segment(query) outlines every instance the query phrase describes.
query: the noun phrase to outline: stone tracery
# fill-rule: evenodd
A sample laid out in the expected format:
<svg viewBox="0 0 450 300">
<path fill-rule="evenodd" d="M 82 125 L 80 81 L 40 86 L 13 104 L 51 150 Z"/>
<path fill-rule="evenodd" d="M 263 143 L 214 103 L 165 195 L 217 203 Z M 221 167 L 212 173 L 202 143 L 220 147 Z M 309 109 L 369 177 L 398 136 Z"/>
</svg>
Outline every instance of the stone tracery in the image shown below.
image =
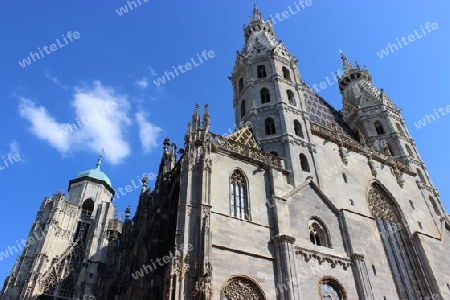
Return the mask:
<svg viewBox="0 0 450 300">
<path fill-rule="evenodd" d="M 228 281 L 222 290 L 222 295 L 221 300 L 261 300 L 265 299 L 264 295 L 258 286 L 251 280 L 244 277 L 233 277 Z"/>
</svg>

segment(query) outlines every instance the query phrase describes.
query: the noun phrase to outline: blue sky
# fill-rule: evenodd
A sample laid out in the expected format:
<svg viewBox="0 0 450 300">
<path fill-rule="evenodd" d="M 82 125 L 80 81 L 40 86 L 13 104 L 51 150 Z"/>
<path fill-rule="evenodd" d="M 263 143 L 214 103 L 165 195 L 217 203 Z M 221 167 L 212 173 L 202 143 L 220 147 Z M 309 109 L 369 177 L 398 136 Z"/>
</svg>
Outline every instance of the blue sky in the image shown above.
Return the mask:
<svg viewBox="0 0 450 300">
<path fill-rule="evenodd" d="M 26 239 L 43 198 L 59 191 L 67 191 L 68 183 L 78 172 L 94 167 L 101 149 L 106 150 L 102 169 L 110 178 L 114 189 L 124 188 L 144 173 L 157 172 L 162 152 L 162 141 L 167 136 L 182 149 L 185 131 L 196 103 L 210 105 L 212 131 L 218 134 L 228 133 L 234 129 L 231 85 L 227 77 L 231 72 L 236 53 L 243 45 L 243 25 L 251 14 L 254 1 L 140 1 L 141 5 L 120 15 L 115 11 L 126 5 L 127 1 L 3 1 L 0 13 L 0 66 L 2 73 L 0 87 L 2 106 L 0 113 L 0 168 L 0 187 L 4 210 L 0 223 L 0 252 L 16 244 L 16 240 Z M 413 124 L 450 104 L 448 86 L 450 21 L 448 14 L 450 3 L 442 1 L 418 1 L 411 5 L 409 1 L 379 1 L 371 3 L 353 0 L 336 2 L 312 0 L 312 5 L 296 12 L 295 1 L 255 1 L 266 18 L 289 11 L 289 5 L 295 13 L 274 24 L 276 35 L 297 58 L 302 78 L 309 85 L 320 84 L 341 68 L 339 49 L 343 50 L 349 59 L 367 66 L 377 87 L 382 88 L 402 111 L 404 118 L 446 207 L 450 209 L 450 188 L 448 184 L 448 132 L 450 117 L 444 116 L 419 128 Z M 152 82 L 175 66 L 189 62 L 204 50 L 214 52 L 214 57 L 158 87 Z M 404 37 L 415 33 L 415 29 L 421 37 L 382 58 L 376 53 Z M 114 201 L 120 213 L 130 204 L 134 215 L 139 191 L 134 189 Z M 318 92 L 337 109 L 341 109 L 341 97 L 335 83 Z M 52 44 L 56 44 L 39 59 L 23 67 L 18 62 Z M 15 258 L 9 257 L 0 261 L 0 281 L 10 272 Z M 422 33 L 427 22 L 436 23 L 438 28 Z M 82 124 L 70 131 L 67 124 Z"/>
</svg>

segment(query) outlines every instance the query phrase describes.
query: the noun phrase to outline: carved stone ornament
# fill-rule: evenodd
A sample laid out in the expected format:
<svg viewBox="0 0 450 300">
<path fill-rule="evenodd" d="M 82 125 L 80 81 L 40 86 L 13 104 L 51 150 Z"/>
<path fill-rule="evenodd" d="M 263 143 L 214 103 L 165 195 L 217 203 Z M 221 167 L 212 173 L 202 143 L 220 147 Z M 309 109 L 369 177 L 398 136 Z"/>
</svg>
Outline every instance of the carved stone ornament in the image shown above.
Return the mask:
<svg viewBox="0 0 450 300">
<path fill-rule="evenodd" d="M 246 278 L 240 277 L 235 277 L 230 279 L 225 286 L 222 291 L 222 295 L 221 300 L 261 300 L 265 298 L 258 287 L 250 280 Z"/>
<path fill-rule="evenodd" d="M 374 217 L 379 218 L 396 223 L 400 223 L 394 211 L 394 209 L 387 195 L 380 188 L 376 186 L 372 186 L 370 189 L 368 198 L 369 208 L 370 212 Z"/>
</svg>

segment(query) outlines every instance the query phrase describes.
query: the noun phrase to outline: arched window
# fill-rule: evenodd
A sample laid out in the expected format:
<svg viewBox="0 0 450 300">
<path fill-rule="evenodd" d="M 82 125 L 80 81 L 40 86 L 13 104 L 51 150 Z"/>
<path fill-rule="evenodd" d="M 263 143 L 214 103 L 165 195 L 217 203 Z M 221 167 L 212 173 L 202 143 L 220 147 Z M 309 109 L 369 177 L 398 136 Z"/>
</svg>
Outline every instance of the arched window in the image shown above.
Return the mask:
<svg viewBox="0 0 450 300">
<path fill-rule="evenodd" d="M 396 123 L 396 127 L 398 131 L 402 137 L 405 137 L 405 134 L 400 124 L 398 123 Z"/>
<path fill-rule="evenodd" d="M 241 112 L 240 110 L 241 114 L 241 119 L 245 116 L 246 112 L 246 105 L 245 100 L 242 100 L 240 108 Z"/>
<path fill-rule="evenodd" d="M 296 135 L 302 138 L 304 137 L 303 134 L 301 123 L 297 120 L 294 120 L 294 129 L 295 135 Z"/>
<path fill-rule="evenodd" d="M 248 199 L 247 186 L 247 182 L 244 173 L 237 169 L 233 171 L 230 180 L 230 200 L 231 214 L 232 216 L 244 219 L 249 220 Z"/>
<path fill-rule="evenodd" d="M 426 183 L 425 177 L 424 176 L 421 170 L 420 169 L 416 169 L 417 175 L 418 175 L 420 180 L 422 183 Z"/>
<path fill-rule="evenodd" d="M 310 172 L 310 169 L 308 161 L 305 155 L 304 154 L 300 154 L 300 162 L 302 170 L 302 171 L 309 172 Z"/>
<path fill-rule="evenodd" d="M 290 79 L 290 74 L 289 70 L 285 67 L 283 65 L 282 70 L 283 74 L 283 78 L 290 80 L 291 78 Z"/>
<path fill-rule="evenodd" d="M 82 215 L 84 215 L 90 217 L 92 215 L 94 208 L 94 201 L 90 198 L 83 202 L 82 209 Z"/>
<path fill-rule="evenodd" d="M 377 134 L 380 135 L 385 134 L 385 131 L 380 121 L 376 121 L 374 124 Z"/>
<path fill-rule="evenodd" d="M 437 204 L 434 198 L 430 196 L 429 197 L 429 201 L 431 202 L 431 206 L 432 205 L 435 212 L 438 216 L 441 216 L 441 214 Z"/>
<path fill-rule="evenodd" d="M 324 300 L 346 300 L 346 294 L 340 283 L 335 279 L 331 277 L 328 276 L 321 279 L 320 286 L 321 299 Z"/>
<path fill-rule="evenodd" d="M 311 218 L 308 223 L 309 234 L 310 236 L 310 241 L 314 244 L 318 246 L 321 246 L 331 248 L 331 245 L 330 240 L 326 226 L 318 219 L 316 218 Z"/>
<path fill-rule="evenodd" d="M 398 210 L 393 199 L 380 185 L 373 184 L 368 193 L 369 197 L 368 201 L 370 213 L 375 218 L 380 235 L 384 245 L 385 251 L 397 289 L 399 299 L 421 299 L 429 293 L 428 285 L 425 277 L 421 269 L 416 266 L 420 265 L 416 255 L 416 251 L 409 235 L 402 221 Z"/>
<path fill-rule="evenodd" d="M 344 173 L 342 173 L 344 182 L 347 183 L 348 183 L 348 179 L 346 174 Z"/>
<path fill-rule="evenodd" d="M 270 93 L 268 89 L 266 88 L 262 88 L 260 91 L 260 95 L 261 103 L 266 103 L 270 102 Z"/>
<path fill-rule="evenodd" d="M 409 200 L 409 201 L 411 208 L 415 210 L 415 208 L 414 204 L 412 200 Z"/>
<path fill-rule="evenodd" d="M 287 90 L 287 94 L 288 100 L 290 105 L 296 106 L 296 102 L 294 97 L 294 93 L 290 90 Z"/>
<path fill-rule="evenodd" d="M 265 65 L 258 65 L 257 68 L 257 74 L 258 78 L 263 78 L 267 77 Z"/>
<path fill-rule="evenodd" d="M 273 119 L 271 118 L 267 118 L 265 121 L 265 129 L 266 135 L 271 135 L 276 133 L 275 128 L 275 124 Z"/>
<path fill-rule="evenodd" d="M 241 92 L 243 90 L 244 86 L 244 82 L 243 78 L 240 78 L 239 81 L 238 85 L 239 87 L 239 92 Z"/>
<path fill-rule="evenodd" d="M 407 151 L 409 156 L 413 157 L 414 156 L 412 151 L 410 147 L 408 146 L 410 145 L 405 144 L 405 147 Z"/>
<path fill-rule="evenodd" d="M 220 300 L 239 300 L 243 299 L 248 300 L 265 300 L 266 298 L 262 290 L 258 284 L 253 280 L 249 278 L 245 277 L 232 277 L 225 283 L 221 291 Z"/>
</svg>

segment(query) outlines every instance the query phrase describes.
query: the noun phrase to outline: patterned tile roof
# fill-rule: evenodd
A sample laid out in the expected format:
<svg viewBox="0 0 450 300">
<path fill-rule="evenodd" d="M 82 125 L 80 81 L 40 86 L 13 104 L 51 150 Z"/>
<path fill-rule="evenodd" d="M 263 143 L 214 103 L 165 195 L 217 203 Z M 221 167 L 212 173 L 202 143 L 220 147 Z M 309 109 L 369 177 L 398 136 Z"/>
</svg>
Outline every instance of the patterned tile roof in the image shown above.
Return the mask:
<svg viewBox="0 0 450 300">
<path fill-rule="evenodd" d="M 305 98 L 306 102 L 307 108 L 311 122 L 328 129 L 333 130 L 332 124 L 335 123 L 338 125 L 338 129 L 340 133 L 348 136 L 353 139 L 357 140 L 357 136 L 351 129 L 343 120 L 342 113 L 336 110 L 306 84 L 303 84 L 301 89 Z"/>
</svg>

